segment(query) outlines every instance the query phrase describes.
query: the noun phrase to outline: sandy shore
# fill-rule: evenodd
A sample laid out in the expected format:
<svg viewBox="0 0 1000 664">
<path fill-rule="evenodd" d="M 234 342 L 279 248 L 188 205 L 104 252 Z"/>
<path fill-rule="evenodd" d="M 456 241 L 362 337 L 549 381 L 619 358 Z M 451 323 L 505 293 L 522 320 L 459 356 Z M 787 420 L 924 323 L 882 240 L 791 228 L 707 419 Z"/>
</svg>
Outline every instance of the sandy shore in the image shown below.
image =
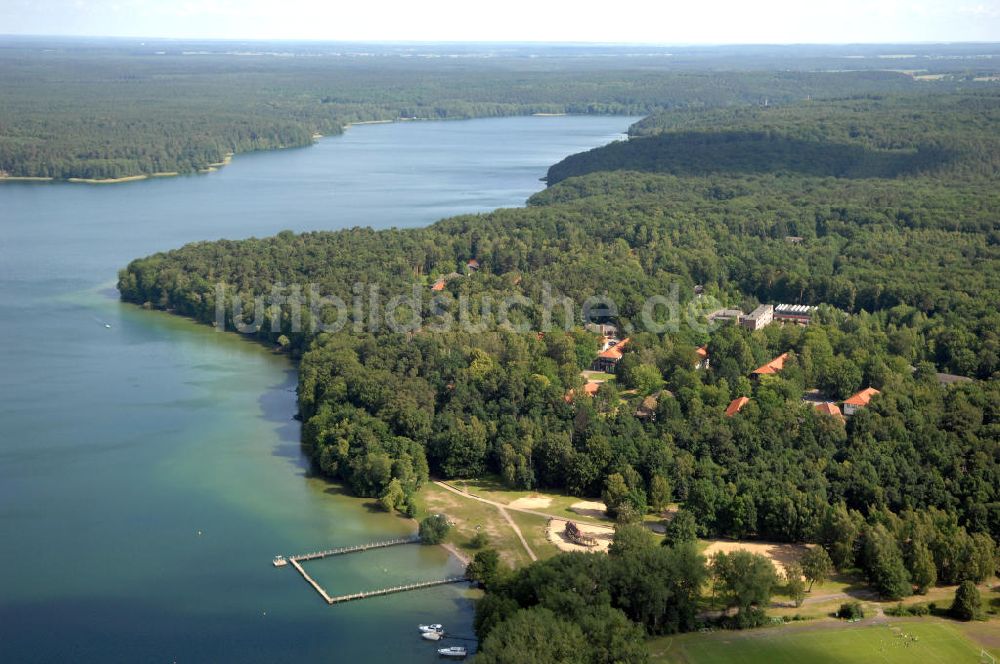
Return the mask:
<svg viewBox="0 0 1000 664">
<path fill-rule="evenodd" d="M 471 562 L 471 558 L 451 543 L 444 543 L 440 545 L 465 565 L 467 565 Z"/>
<path fill-rule="evenodd" d="M 55 179 L 51 177 L 25 176 L 8 176 L 0 176 L 0 182 L 6 181 L 15 182 L 45 182 L 52 181 Z"/>
</svg>

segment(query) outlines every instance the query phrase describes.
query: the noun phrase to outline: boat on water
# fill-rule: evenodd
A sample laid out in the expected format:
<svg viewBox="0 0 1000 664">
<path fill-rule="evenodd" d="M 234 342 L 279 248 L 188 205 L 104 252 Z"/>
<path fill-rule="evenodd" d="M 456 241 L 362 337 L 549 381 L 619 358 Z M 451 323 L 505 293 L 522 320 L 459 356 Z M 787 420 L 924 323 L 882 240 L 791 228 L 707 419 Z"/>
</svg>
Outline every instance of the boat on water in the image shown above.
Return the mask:
<svg viewBox="0 0 1000 664">
<path fill-rule="evenodd" d="M 283 556 L 279 555 L 274 557 L 273 562 L 274 567 L 281 567 L 286 565 L 287 563 L 286 559 Z"/>
<path fill-rule="evenodd" d="M 443 632 L 433 631 L 427 631 L 421 633 L 421 637 L 427 640 L 436 641 L 440 640 L 443 636 Z"/>
<path fill-rule="evenodd" d="M 428 625 L 418 625 L 418 629 L 422 632 L 443 632 L 444 629 L 442 624 L 430 624 Z"/>
<path fill-rule="evenodd" d="M 438 649 L 438 654 L 443 657 L 456 658 L 465 658 L 467 655 L 467 649 L 462 646 L 453 646 L 449 647 Z"/>
</svg>

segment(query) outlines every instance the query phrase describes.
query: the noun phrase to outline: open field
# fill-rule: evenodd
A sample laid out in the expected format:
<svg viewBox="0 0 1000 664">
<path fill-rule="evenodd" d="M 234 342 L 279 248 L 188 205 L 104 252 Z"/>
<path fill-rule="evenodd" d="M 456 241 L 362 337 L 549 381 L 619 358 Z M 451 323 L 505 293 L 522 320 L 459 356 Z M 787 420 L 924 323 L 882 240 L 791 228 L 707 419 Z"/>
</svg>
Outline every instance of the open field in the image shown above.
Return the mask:
<svg viewBox="0 0 1000 664">
<path fill-rule="evenodd" d="M 425 483 L 420 492 L 426 514 L 444 513 L 454 525 L 445 540 L 469 556 L 474 555 L 475 550 L 469 547 L 468 543 L 477 532 L 477 525 L 489 538 L 489 546 L 496 549 L 507 564 L 513 567 L 524 565 L 530 561 L 524 548 L 516 534 L 494 506 L 474 500 L 462 498 L 432 483 Z"/>
<path fill-rule="evenodd" d="M 532 509 L 561 518 L 579 521 L 588 521 L 596 523 L 612 524 L 611 520 L 604 516 L 600 516 L 595 513 L 579 513 L 569 508 L 575 504 L 586 501 L 584 498 L 566 495 L 562 493 L 507 489 L 498 479 L 488 477 L 477 479 L 450 481 L 453 485 L 484 498 L 523 509 Z M 539 507 L 529 507 L 526 501 L 531 501 Z M 541 502 L 547 499 L 549 501 L 546 507 L 541 507 Z M 525 503 L 514 503 L 526 499 Z"/>
<path fill-rule="evenodd" d="M 549 558 L 559 553 L 559 549 L 549 541 L 546 535 L 549 522 L 548 518 L 509 509 L 509 514 L 521 530 L 523 535 L 539 559 Z"/>
<path fill-rule="evenodd" d="M 887 623 L 866 622 L 852 625 L 831 619 L 820 621 L 740 632 L 727 631 L 659 638 L 650 641 L 651 662 L 687 664 L 827 664 L 850 662 L 888 664 L 918 662 L 930 664 L 978 663 L 981 645 L 971 639 L 955 623 L 934 619 L 894 620 Z"/>
</svg>

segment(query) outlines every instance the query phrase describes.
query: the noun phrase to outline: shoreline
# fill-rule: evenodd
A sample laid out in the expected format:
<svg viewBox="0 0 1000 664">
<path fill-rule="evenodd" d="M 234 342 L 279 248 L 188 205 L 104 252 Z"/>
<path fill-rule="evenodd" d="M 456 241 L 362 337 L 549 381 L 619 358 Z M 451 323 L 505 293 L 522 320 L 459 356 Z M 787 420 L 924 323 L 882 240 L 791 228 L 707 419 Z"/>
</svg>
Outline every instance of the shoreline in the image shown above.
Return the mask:
<svg viewBox="0 0 1000 664">
<path fill-rule="evenodd" d="M 60 178 L 41 176 L 16 176 L 0 175 L 0 183 L 7 182 L 63 182 L 77 184 L 118 184 L 145 180 L 154 178 L 177 177 L 183 174 L 175 171 L 140 174 L 118 178 L 97 179 L 93 178 Z M 397 119 L 356 121 L 342 125 L 342 132 L 353 126 L 400 123 L 405 122 L 433 122 L 450 120 L 446 118 L 401 117 Z M 222 161 L 211 163 L 195 171 L 196 174 L 207 174 L 215 172 L 231 163 L 235 153 L 229 152 Z M 516 114 L 502 117 L 569 117 L 571 113 L 532 113 L 520 115 Z M 325 136 L 317 132 L 312 135 L 313 144 Z M 261 152 L 268 152 L 274 150 L 286 149 L 287 145 L 263 150 L 254 150 Z M 491 119 L 488 117 L 472 117 L 470 118 L 453 118 L 462 120 Z M 617 114 L 600 114 L 612 116 Z"/>
</svg>

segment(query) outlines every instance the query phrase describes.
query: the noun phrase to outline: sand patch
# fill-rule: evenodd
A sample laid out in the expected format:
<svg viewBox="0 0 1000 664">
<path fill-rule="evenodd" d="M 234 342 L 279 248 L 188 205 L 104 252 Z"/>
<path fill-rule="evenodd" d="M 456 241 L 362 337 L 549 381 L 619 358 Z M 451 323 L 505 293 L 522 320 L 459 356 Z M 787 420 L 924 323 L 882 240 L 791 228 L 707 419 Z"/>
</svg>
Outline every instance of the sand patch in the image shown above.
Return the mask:
<svg viewBox="0 0 1000 664">
<path fill-rule="evenodd" d="M 510 507 L 516 509 L 535 509 L 546 508 L 550 506 L 552 502 L 551 498 L 539 496 L 531 496 L 517 499 L 507 505 Z"/>
<path fill-rule="evenodd" d="M 579 514 L 599 519 L 603 519 L 607 517 L 607 508 L 604 503 L 596 501 L 580 501 L 570 506 L 570 510 Z"/>
<path fill-rule="evenodd" d="M 705 557 L 710 557 L 716 553 L 721 552 L 730 553 L 738 550 L 742 550 L 761 555 L 771 560 L 779 574 L 784 574 L 786 564 L 799 561 L 802 556 L 810 547 L 803 544 L 771 543 L 767 542 L 722 540 L 713 540 L 704 552 Z"/>
<path fill-rule="evenodd" d="M 613 540 L 614 530 L 608 527 L 597 526 L 580 522 L 575 522 L 578 527 L 584 534 L 595 538 L 597 545 L 590 547 L 573 543 L 564 533 L 567 521 L 558 519 L 551 519 L 548 524 L 546 534 L 549 541 L 562 551 L 570 552 L 574 551 L 595 552 L 607 553 L 609 546 Z"/>
</svg>

